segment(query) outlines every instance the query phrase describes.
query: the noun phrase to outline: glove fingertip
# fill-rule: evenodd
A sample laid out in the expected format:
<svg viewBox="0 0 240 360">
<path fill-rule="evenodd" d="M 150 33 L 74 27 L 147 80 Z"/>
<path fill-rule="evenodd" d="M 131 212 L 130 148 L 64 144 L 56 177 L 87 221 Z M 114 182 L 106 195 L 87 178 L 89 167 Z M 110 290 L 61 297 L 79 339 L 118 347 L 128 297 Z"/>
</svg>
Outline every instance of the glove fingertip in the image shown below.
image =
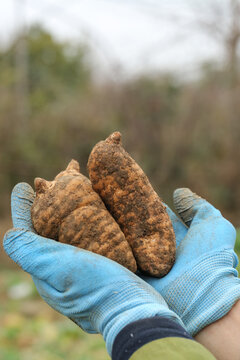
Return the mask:
<svg viewBox="0 0 240 360">
<path fill-rule="evenodd" d="M 12 191 L 12 195 L 11 196 L 12 200 L 21 199 L 26 199 L 33 202 L 34 198 L 35 197 L 33 188 L 27 183 L 23 182 L 22 182 L 15 185 Z"/>
<path fill-rule="evenodd" d="M 188 188 L 179 188 L 175 190 L 173 194 L 173 198 L 174 206 L 177 212 L 180 216 L 186 225 L 189 226 L 195 213 L 193 210 L 193 206 L 198 202 L 201 200 L 204 201 L 201 197 L 194 193 Z"/>
<path fill-rule="evenodd" d="M 194 193 L 188 188 L 183 188 L 175 190 L 173 198 L 175 207 L 178 213 L 187 226 L 191 226 L 198 223 L 200 221 L 204 221 L 210 218 L 213 219 L 219 218 L 221 215 L 220 211 L 213 206 L 208 201 Z"/>
<path fill-rule="evenodd" d="M 34 230 L 31 219 L 31 207 L 33 203 L 35 195 L 34 191 L 30 185 L 26 183 L 18 183 L 14 188 L 12 192 L 11 199 L 11 206 L 13 226 L 16 228 L 23 228 L 31 231 L 35 231 Z"/>
<path fill-rule="evenodd" d="M 184 199 L 191 197 L 192 199 L 197 198 L 195 199 L 200 199 L 200 196 L 199 196 L 191 191 L 189 188 L 178 188 L 174 190 L 173 197 L 174 205 L 177 204 Z"/>
</svg>

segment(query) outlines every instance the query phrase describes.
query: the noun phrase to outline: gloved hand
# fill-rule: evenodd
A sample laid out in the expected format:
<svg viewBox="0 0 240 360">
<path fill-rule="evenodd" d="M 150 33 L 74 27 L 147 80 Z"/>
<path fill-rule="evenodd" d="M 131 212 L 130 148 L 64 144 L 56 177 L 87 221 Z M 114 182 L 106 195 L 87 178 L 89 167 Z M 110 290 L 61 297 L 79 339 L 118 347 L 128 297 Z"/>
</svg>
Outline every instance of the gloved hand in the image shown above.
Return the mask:
<svg viewBox="0 0 240 360">
<path fill-rule="evenodd" d="M 168 208 L 168 212 L 171 218 L 176 236 L 177 248 L 176 257 L 176 261 L 170 272 L 163 279 L 156 279 L 144 276 L 142 278 L 154 287 L 164 298 L 169 306 L 169 308 L 179 315 L 184 323 L 189 333 L 194 336 L 203 328 L 221 318 L 228 313 L 240 297 L 240 279 L 237 278 L 237 271 L 235 268 L 238 262 L 234 249 L 236 234 L 234 227 L 222 216 L 220 212 L 211 205 L 205 200 L 193 193 L 188 189 L 185 188 L 181 189 L 177 189 L 174 194 L 174 204 L 177 211 L 184 223 Z"/>
<path fill-rule="evenodd" d="M 50 306 L 72 320 L 84 330 L 90 333 L 99 333 L 103 334 L 110 355 L 114 340 L 121 329 L 132 322 L 142 319 L 157 316 L 161 316 L 173 319 L 183 326 L 181 320 L 170 310 L 162 297 L 152 287 L 125 268 L 113 261 L 99 255 L 48 239 L 42 237 L 35 234 L 32 224 L 30 211 L 34 196 L 32 188 L 27 184 L 22 183 L 15 187 L 12 194 L 12 216 L 14 229 L 10 230 L 4 237 L 4 249 L 9 256 L 27 272 L 31 274 L 40 295 Z"/>
</svg>

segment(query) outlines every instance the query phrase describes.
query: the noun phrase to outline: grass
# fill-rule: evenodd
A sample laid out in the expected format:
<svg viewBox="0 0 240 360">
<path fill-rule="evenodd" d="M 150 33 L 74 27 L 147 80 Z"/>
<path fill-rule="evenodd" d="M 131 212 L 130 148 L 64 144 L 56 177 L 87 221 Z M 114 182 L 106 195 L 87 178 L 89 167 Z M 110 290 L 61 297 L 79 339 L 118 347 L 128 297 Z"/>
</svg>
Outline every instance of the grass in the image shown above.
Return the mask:
<svg viewBox="0 0 240 360">
<path fill-rule="evenodd" d="M 235 250 L 238 254 L 239 256 L 240 254 L 240 227 L 237 231 L 237 237 L 235 246 Z"/>
<path fill-rule="evenodd" d="M 71 321 L 57 313 L 44 303 L 37 293 L 30 277 L 22 271 L 13 269 L 1 269 L 0 276 L 0 286 L 1 290 L 0 301 L 1 304 L 0 313 L 1 324 L 0 329 L 0 359 L 3 360 L 60 360 L 64 359 L 75 360 L 93 360 L 95 359 L 104 360 L 109 358 L 106 351 L 104 342 L 100 335 L 91 335 L 87 334 Z M 22 292 L 18 291 L 22 288 Z"/>
<path fill-rule="evenodd" d="M 0 269 L 0 330 L 0 360 L 61 360 L 65 359 L 72 360 L 103 360 L 110 359 L 105 349 L 104 341 L 100 335 L 91 335 L 84 332 L 76 325 L 50 308 L 39 296 L 29 275 L 20 270 L 12 264 L 12 268 L 6 265 Z M 237 235 L 237 240 L 235 249 L 240 257 L 240 228 Z M 3 263 L 8 260 L 3 259 Z"/>
<path fill-rule="evenodd" d="M 240 262 L 240 228 L 237 231 L 237 237 L 235 246 L 235 250 L 238 256 Z M 240 275 L 240 263 L 239 263 L 237 267 L 237 269 Z"/>
<path fill-rule="evenodd" d="M 110 359 L 107 353 L 103 339 L 100 335 L 91 335 L 84 332 L 75 324 L 49 307 L 40 297 L 37 292 L 30 276 L 21 270 L 5 255 L 0 240 L 0 360 L 75 360 L 105 360 Z M 5 231 L 11 227 L 10 220 L 0 221 L 0 237 L 2 240 Z"/>
</svg>

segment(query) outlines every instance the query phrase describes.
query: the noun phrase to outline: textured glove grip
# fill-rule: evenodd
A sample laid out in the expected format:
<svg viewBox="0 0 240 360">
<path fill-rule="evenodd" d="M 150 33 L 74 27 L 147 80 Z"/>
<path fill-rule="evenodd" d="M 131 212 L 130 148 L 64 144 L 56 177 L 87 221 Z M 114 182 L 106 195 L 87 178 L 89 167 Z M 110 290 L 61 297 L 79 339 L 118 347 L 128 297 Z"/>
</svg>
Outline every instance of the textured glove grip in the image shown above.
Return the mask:
<svg viewBox="0 0 240 360">
<path fill-rule="evenodd" d="M 237 264 L 237 257 L 233 250 L 220 250 L 222 251 L 209 253 L 207 257 L 205 254 L 204 258 L 199 258 L 197 263 L 172 282 L 171 285 L 163 289 L 161 293 L 167 302 L 170 309 L 177 313 L 183 321 L 189 333 L 194 336 L 203 328 L 221 318 L 229 312 L 233 306 L 240 298 L 240 279 L 237 278 L 238 272 L 234 268 Z"/>
</svg>

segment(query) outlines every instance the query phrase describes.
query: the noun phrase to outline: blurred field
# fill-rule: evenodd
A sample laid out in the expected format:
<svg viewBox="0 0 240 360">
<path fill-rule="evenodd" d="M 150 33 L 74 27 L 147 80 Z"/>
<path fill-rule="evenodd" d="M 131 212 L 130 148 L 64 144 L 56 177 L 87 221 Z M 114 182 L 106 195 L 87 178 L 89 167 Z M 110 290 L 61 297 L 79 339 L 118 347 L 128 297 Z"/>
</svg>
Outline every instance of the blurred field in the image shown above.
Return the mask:
<svg viewBox="0 0 240 360">
<path fill-rule="evenodd" d="M 5 254 L 1 250 L 0 259 L 0 317 L 1 321 L 0 332 L 0 360 L 60 360 L 64 359 L 73 360 L 100 360 L 109 358 L 105 349 L 104 343 L 100 335 L 90 335 L 85 333 L 77 327 L 74 323 L 60 315 L 49 307 L 39 296 L 29 275 L 25 273 L 9 260 Z M 3 233 L 10 225 L 7 220 L 0 228 L 0 234 L 2 240 Z M 239 228 L 236 249 L 240 257 L 240 230 Z"/>
<path fill-rule="evenodd" d="M 0 336 L 0 360 L 57 360 L 64 359 L 77 360 L 108 359 L 104 343 L 100 335 L 89 335 L 80 330 L 74 323 L 60 315 L 43 302 L 36 292 L 35 288 L 30 277 L 22 271 L 11 269 L 2 269 L 0 275 L 0 283 L 1 291 L 0 300 L 1 304 L 0 315 L 1 319 Z"/>
</svg>

